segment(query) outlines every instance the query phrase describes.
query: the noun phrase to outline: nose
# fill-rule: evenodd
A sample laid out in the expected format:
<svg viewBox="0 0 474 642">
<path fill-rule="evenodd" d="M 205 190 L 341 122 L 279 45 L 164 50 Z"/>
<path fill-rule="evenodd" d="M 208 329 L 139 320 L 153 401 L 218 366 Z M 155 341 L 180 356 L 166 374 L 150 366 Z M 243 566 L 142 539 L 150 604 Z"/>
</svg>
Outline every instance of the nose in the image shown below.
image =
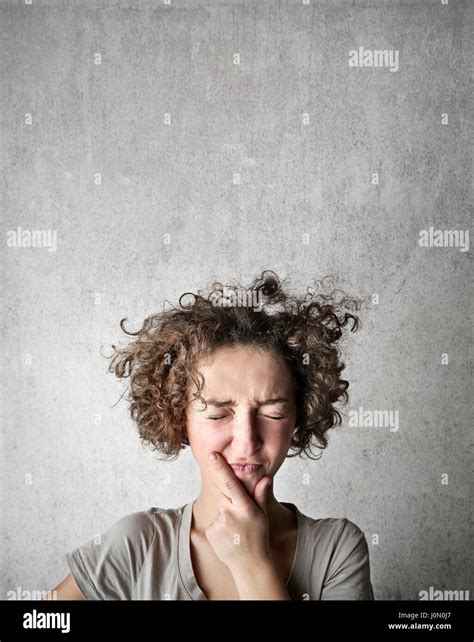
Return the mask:
<svg viewBox="0 0 474 642">
<path fill-rule="evenodd" d="M 258 423 L 256 419 L 256 414 L 254 410 L 246 410 L 236 414 L 234 418 L 232 436 L 233 434 L 233 448 L 235 452 L 240 454 L 241 457 L 247 456 L 250 458 L 259 448 L 262 442 L 258 427 Z"/>
</svg>

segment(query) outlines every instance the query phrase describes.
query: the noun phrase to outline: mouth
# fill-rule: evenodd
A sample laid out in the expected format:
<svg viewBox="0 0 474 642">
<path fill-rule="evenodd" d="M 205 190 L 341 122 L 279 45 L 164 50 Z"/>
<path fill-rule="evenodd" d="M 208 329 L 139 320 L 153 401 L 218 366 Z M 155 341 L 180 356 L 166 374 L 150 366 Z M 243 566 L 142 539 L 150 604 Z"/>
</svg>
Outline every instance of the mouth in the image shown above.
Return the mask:
<svg viewBox="0 0 474 642">
<path fill-rule="evenodd" d="M 239 473 L 249 475 L 253 474 L 262 467 L 262 465 L 248 464 L 230 464 L 235 473 Z"/>
</svg>

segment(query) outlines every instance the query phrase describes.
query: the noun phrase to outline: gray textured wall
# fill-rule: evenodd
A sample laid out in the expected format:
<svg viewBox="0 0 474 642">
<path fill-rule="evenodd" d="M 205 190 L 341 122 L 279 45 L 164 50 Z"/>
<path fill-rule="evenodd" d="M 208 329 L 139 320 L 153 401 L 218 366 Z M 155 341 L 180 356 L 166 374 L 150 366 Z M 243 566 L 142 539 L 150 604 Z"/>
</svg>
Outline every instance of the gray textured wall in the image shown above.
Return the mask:
<svg viewBox="0 0 474 642">
<path fill-rule="evenodd" d="M 469 342 L 469 261 L 466 232 L 470 223 L 469 66 L 473 5 L 466 0 L 358 1 L 171 0 L 170 4 L 148 1 L 2 0 L 2 258 L 2 549 L 1 598 L 10 590 L 49 590 L 68 573 L 63 553 L 92 538 L 125 514 L 153 506 L 170 507 L 188 503 L 199 492 L 198 471 L 188 451 L 174 464 L 157 463 L 156 455 L 141 446 L 123 401 L 113 407 L 124 387 L 107 372 L 99 347 L 120 339 L 119 319 L 126 316 L 135 324 L 181 294 L 219 280 L 236 279 L 245 284 L 264 268 L 274 269 L 298 291 L 327 273 L 339 275 L 339 287 L 368 298 L 361 329 L 347 344 L 346 360 L 351 396 L 343 424 L 319 462 L 288 460 L 275 481 L 276 496 L 313 516 L 346 516 L 365 530 L 369 543 L 376 598 L 417 600 L 422 589 L 473 590 L 470 513 L 472 498 L 468 465 L 471 440 Z M 349 411 L 359 409 L 399 411 L 398 429 L 350 426 Z M 386 66 L 350 66 L 350 50 L 387 50 L 394 57 L 381 60 Z M 455 231 L 443 246 L 423 247 L 420 230 Z M 49 247 L 27 247 L 33 229 L 51 233 Z"/>
</svg>

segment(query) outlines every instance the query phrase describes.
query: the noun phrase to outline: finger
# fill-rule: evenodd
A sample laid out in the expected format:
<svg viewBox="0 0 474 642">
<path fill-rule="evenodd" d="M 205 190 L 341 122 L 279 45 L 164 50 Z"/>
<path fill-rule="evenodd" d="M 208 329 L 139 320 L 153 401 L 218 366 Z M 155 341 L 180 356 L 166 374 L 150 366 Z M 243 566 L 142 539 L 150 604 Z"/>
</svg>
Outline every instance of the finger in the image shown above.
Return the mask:
<svg viewBox="0 0 474 642">
<path fill-rule="evenodd" d="M 254 491 L 254 501 L 259 507 L 266 516 L 267 514 L 267 498 L 268 490 L 270 486 L 272 481 L 270 477 L 263 477 L 256 485 Z"/>
<path fill-rule="evenodd" d="M 209 457 L 211 469 L 213 473 L 212 479 L 214 483 L 225 496 L 229 498 L 234 505 L 243 505 L 248 504 L 251 500 L 239 480 L 235 475 L 233 470 L 221 454 L 214 450 L 210 455 L 214 453 L 218 458 L 214 461 Z"/>
<path fill-rule="evenodd" d="M 217 505 L 218 503 L 218 508 L 219 512 L 224 511 L 228 506 L 232 504 L 231 500 L 225 495 L 221 493 L 218 498 Z"/>
</svg>

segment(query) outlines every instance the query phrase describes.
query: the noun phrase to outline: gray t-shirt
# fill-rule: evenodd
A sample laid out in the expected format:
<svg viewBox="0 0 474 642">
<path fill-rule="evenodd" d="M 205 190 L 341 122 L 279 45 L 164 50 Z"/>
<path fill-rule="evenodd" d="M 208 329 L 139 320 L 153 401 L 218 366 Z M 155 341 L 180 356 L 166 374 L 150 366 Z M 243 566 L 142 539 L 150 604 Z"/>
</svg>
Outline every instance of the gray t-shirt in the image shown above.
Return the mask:
<svg viewBox="0 0 474 642">
<path fill-rule="evenodd" d="M 194 577 L 190 549 L 190 532 L 193 502 L 177 508 L 165 509 L 154 507 L 127 515 L 114 524 L 102 535 L 100 544 L 93 540 L 66 554 L 66 560 L 79 588 L 87 600 L 208 600 Z M 345 518 L 330 518 L 314 519 L 305 515 L 292 503 L 280 502 L 297 514 L 298 532 L 296 551 L 290 576 L 286 588 L 292 600 L 375 600 L 370 577 L 369 553 L 366 538 L 357 525 Z"/>
</svg>

